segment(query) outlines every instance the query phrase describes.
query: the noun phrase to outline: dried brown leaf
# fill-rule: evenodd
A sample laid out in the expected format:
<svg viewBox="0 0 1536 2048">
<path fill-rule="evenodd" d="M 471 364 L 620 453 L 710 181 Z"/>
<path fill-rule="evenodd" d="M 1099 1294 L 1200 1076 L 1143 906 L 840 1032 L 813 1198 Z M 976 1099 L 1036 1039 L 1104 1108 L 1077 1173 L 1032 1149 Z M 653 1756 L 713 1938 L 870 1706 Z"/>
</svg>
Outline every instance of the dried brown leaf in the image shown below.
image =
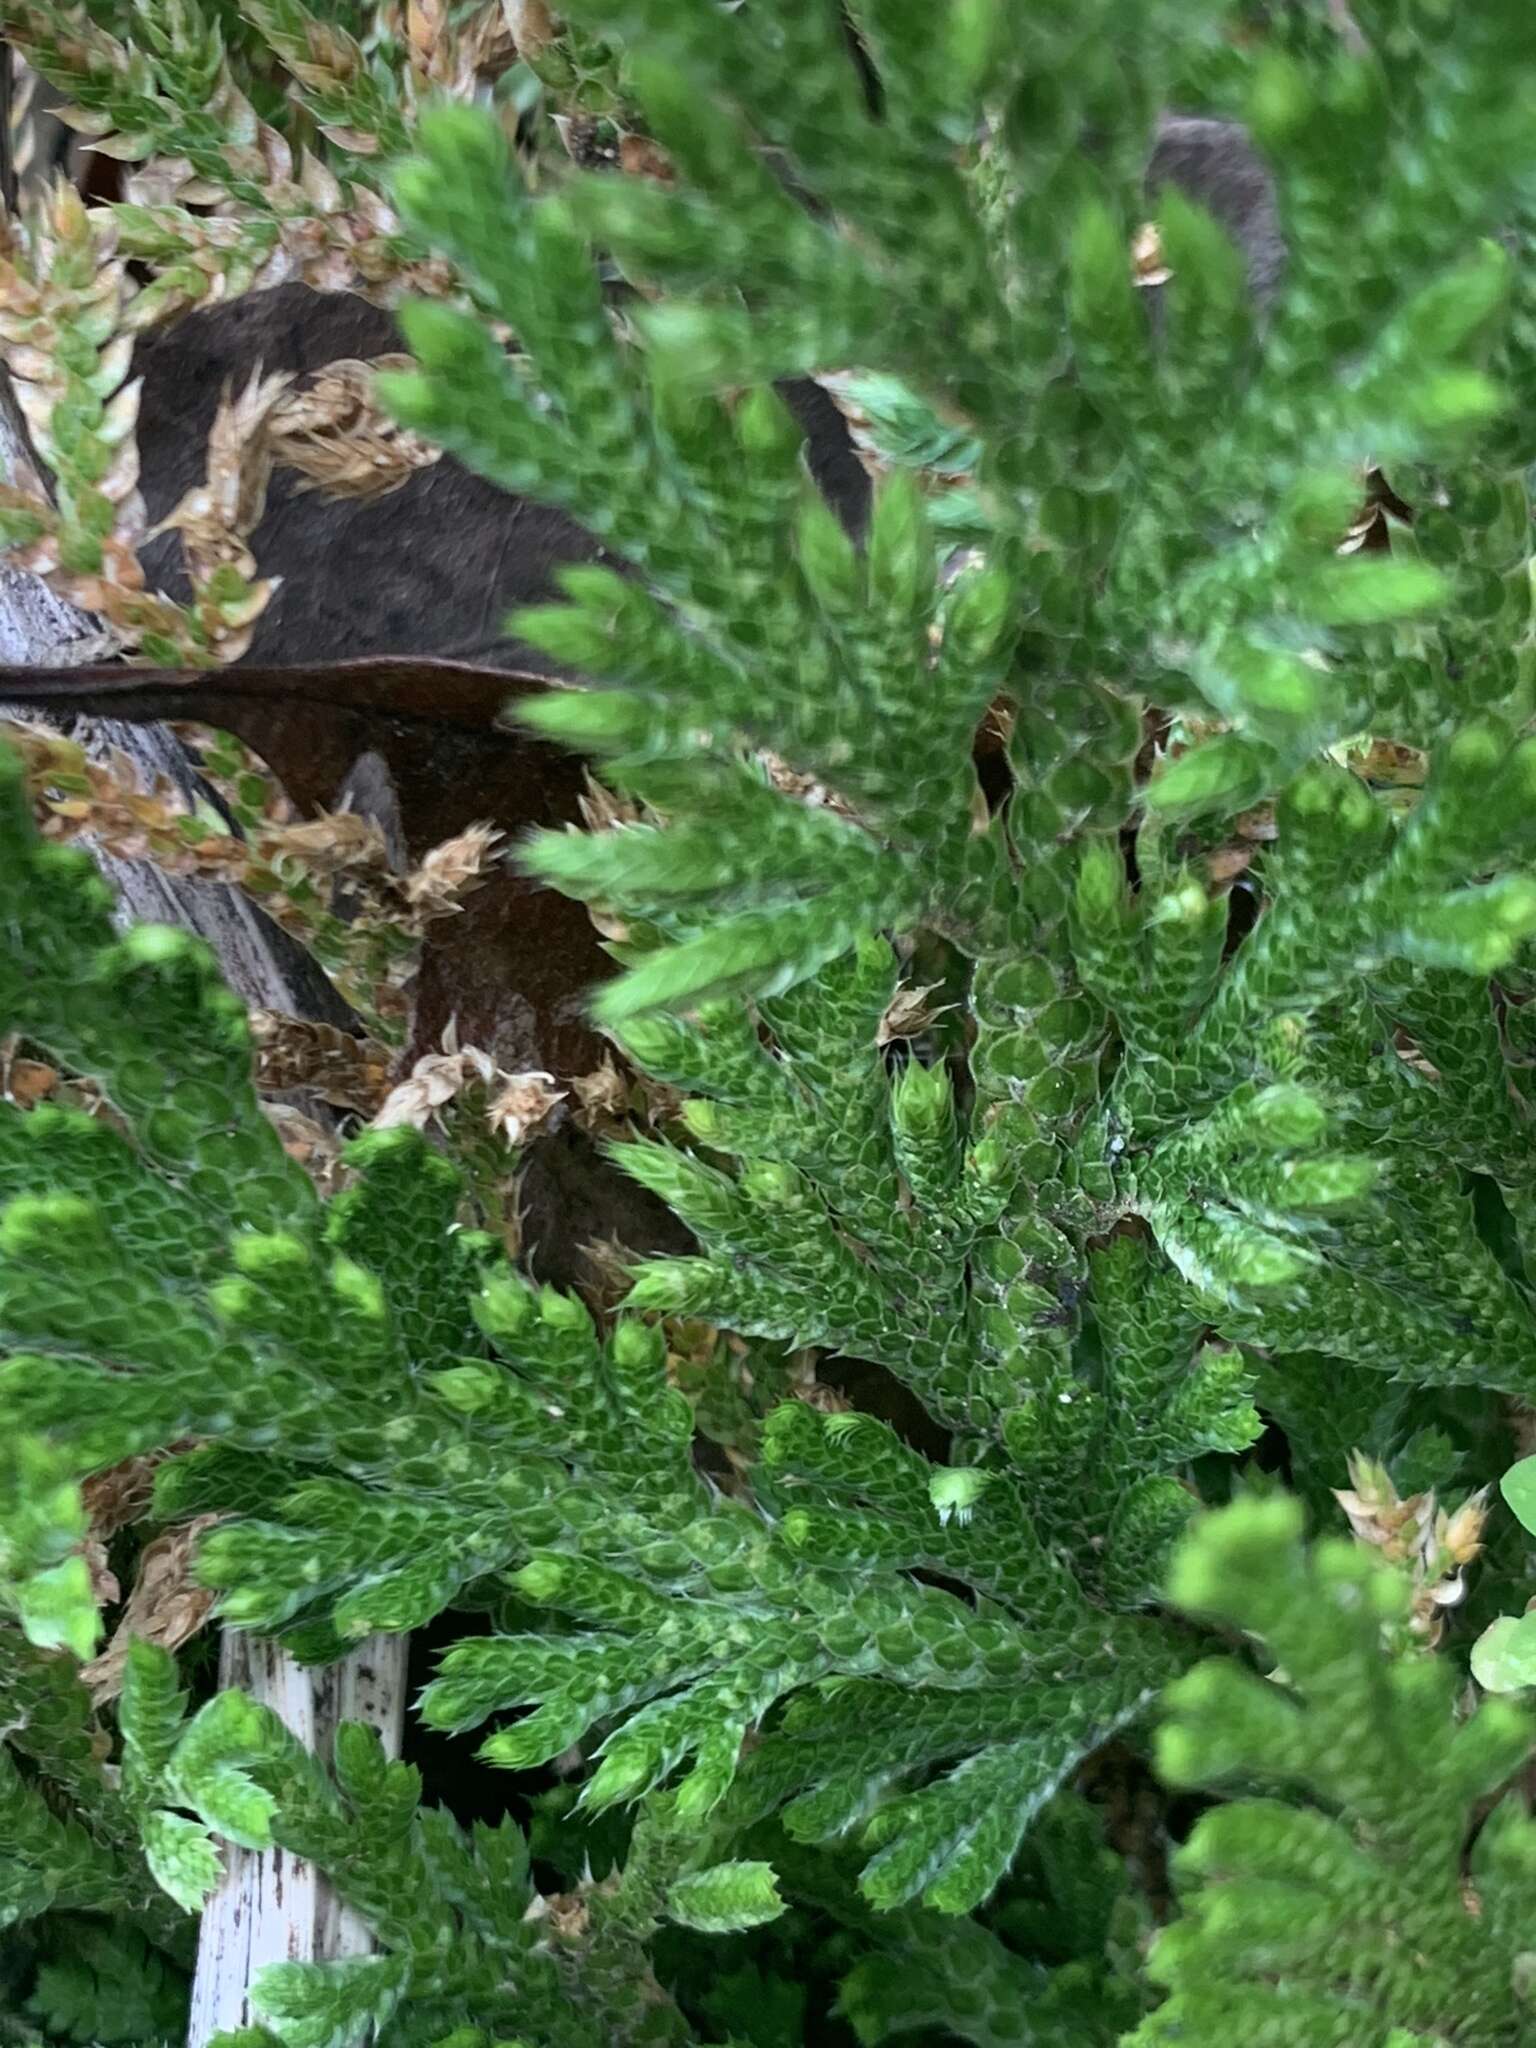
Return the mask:
<svg viewBox="0 0 1536 2048">
<path fill-rule="evenodd" d="M 579 1287 L 583 1298 L 599 1322 L 606 1322 L 614 1315 L 632 1288 L 634 1253 L 615 1237 L 585 1242 L 577 1248 L 585 1269 Z"/>
<path fill-rule="evenodd" d="M 505 837 L 500 829 L 478 822 L 428 852 L 416 869 L 404 877 L 400 887 L 406 904 L 424 921 L 456 913 L 467 895 L 487 879 L 500 841 Z"/>
<path fill-rule="evenodd" d="M 208 1622 L 217 1594 L 194 1581 L 192 1567 L 197 1545 L 206 1530 L 224 1518 L 206 1513 L 157 1536 L 140 1555 L 136 1577 L 120 1620 L 105 1650 L 81 1667 L 80 1675 L 98 1707 L 121 1692 L 129 1644 L 137 1637 L 174 1652 Z"/>
<path fill-rule="evenodd" d="M 116 1604 L 121 1598 L 120 1583 L 109 1565 L 105 1543 L 93 1533 L 88 1534 L 80 1546 L 80 1551 L 88 1570 L 92 1599 L 98 1607 Z"/>
<path fill-rule="evenodd" d="M 618 147 L 619 168 L 626 174 L 643 177 L 662 183 L 674 183 L 676 176 L 675 169 L 665 151 L 649 137 L 629 131 L 620 137 Z"/>
<path fill-rule="evenodd" d="M 1372 783 L 1398 788 L 1421 788 L 1428 779 L 1429 757 L 1426 751 L 1390 740 L 1374 739 L 1363 748 L 1350 750 L 1348 758 L 1352 769 Z"/>
<path fill-rule="evenodd" d="M 852 1399 L 838 1389 L 819 1381 L 816 1368 L 817 1353 L 801 1350 L 791 1361 L 788 1378 L 790 1395 L 824 1414 L 838 1414 L 851 1412 L 855 1405 Z"/>
<path fill-rule="evenodd" d="M 22 1109 L 30 1109 L 50 1094 L 60 1078 L 58 1069 L 33 1060 L 17 1058 L 0 1067 L 0 1095 Z"/>
<path fill-rule="evenodd" d="M 844 799 L 813 776 L 793 769 L 772 751 L 762 750 L 756 755 L 774 788 L 814 806 L 827 808 L 844 817 L 853 818 L 854 813 Z"/>
<path fill-rule="evenodd" d="M 156 1471 L 171 1451 L 164 1449 L 131 1457 L 85 1479 L 81 1485 L 81 1500 L 89 1519 L 92 1536 L 104 1541 L 129 1524 L 142 1518 L 150 1509 Z"/>
<path fill-rule="evenodd" d="M 1408 1033 L 1399 1027 L 1393 1031 L 1393 1047 L 1399 1059 L 1408 1067 L 1426 1080 L 1438 1083 L 1444 1076 Z"/>
<path fill-rule="evenodd" d="M 1466 1572 L 1481 1553 L 1487 1517 L 1487 1489 L 1474 1494 L 1451 1513 L 1438 1506 L 1434 1493 L 1426 1491 L 1402 1499 L 1384 1465 L 1356 1451 L 1348 1460 L 1350 1487 L 1334 1491 L 1357 1541 L 1379 1550 L 1389 1561 L 1408 1567 L 1413 1587 L 1410 1627 L 1433 1648 L 1443 1634 L 1446 1612 L 1466 1598 Z"/>
<path fill-rule="evenodd" d="M 559 28 L 545 0 L 501 0 L 504 17 L 519 56 L 526 60 L 534 59 L 558 36 Z"/>
<path fill-rule="evenodd" d="M 491 0 L 458 29 L 460 78 L 466 74 L 475 81 L 493 81 L 501 77 L 518 59 L 518 49 L 499 0 Z"/>
<path fill-rule="evenodd" d="M 1214 849 L 1205 859 L 1206 876 L 1212 884 L 1219 888 L 1233 881 L 1251 866 L 1257 852 L 1253 846 L 1234 842 Z"/>
</svg>

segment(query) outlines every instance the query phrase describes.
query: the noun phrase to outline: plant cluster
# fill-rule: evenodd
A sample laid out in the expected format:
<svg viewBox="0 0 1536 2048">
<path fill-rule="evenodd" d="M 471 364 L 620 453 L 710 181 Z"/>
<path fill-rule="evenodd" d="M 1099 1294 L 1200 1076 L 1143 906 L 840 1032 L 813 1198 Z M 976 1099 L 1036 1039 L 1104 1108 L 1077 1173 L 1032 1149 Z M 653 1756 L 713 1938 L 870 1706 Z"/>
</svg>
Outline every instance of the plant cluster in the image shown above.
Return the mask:
<svg viewBox="0 0 1536 2048">
<path fill-rule="evenodd" d="M 1514 2048 L 1532 2026 L 1531 1885 L 1522 1531 L 1485 1503 L 1536 1402 L 1533 1086 L 1536 758 L 1529 468 L 1536 455 L 1535 16 L 1512 0 L 1295 5 L 1258 24 L 1227 4 L 865 0 L 852 10 L 879 101 L 821 0 L 579 0 L 573 73 L 623 50 L 604 109 L 634 105 L 671 175 L 528 178 L 491 110 L 452 103 L 401 114 L 378 65 L 319 65 L 353 28 L 286 4 L 242 11 L 306 88 L 299 113 L 377 174 L 413 259 L 455 287 L 400 307 L 414 362 L 375 385 L 399 423 L 507 488 L 562 506 L 626 566 L 578 568 L 513 630 L 593 680 L 521 705 L 531 728 L 592 753 L 621 801 L 595 829 L 532 836 L 527 870 L 594 906 L 621 969 L 593 1009 L 678 1112 L 613 1151 L 691 1230 L 689 1256 L 639 1259 L 612 1318 L 519 1276 L 452 1155 L 407 1127 L 364 1134 L 329 1202 L 281 1148 L 252 1088 L 249 1026 L 192 939 L 114 930 L 84 854 L 35 836 L 16 766 L 0 807 L 0 1022 L 113 1107 L 0 1103 L 0 1579 L 15 1641 L 0 1822 L 31 1947 L 26 2039 L 54 2038 L 122 1978 L 149 2040 L 223 1839 L 311 1855 L 376 1927 L 376 1955 L 271 1972 L 255 2002 L 285 2048 L 484 2043 L 885 2041 Z M 84 1481 L 150 1459 L 155 1523 L 207 1518 L 195 1565 L 222 1618 L 325 1662 L 368 1633 L 466 1617 L 418 1703 L 426 1727 L 478 1739 L 529 1824 L 461 1829 L 355 1729 L 316 1759 L 238 1692 L 185 1701 L 168 1652 L 134 1646 L 111 1725 L 98 1730 L 71 1669 L 100 1639 Z M 1287 252 L 1279 291 L 1257 308 L 1240 250 L 1177 188 L 1142 197 L 1151 124 L 1166 104 L 1244 118 L 1274 178 Z M 853 543 L 812 487 L 775 379 L 846 371 L 881 473 L 866 543 Z M 151 87 L 112 59 L 93 118 L 134 136 Z M 189 176 L 244 177 L 224 143 L 182 124 Z M 113 1937 L 60 1974 L 58 1925 L 84 1918 Z M 618 317 L 601 266 L 636 288 Z"/>
</svg>

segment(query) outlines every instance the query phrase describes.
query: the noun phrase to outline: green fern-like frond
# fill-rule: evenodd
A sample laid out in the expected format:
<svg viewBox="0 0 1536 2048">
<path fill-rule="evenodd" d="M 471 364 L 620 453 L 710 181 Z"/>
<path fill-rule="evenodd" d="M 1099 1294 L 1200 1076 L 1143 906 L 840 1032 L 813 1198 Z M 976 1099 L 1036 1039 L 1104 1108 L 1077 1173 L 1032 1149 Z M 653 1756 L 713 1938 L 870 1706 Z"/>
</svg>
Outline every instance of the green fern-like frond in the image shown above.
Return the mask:
<svg viewBox="0 0 1536 2048">
<path fill-rule="evenodd" d="M 1263 1648 L 1265 1676 L 1227 1659 L 1202 1663 L 1172 1687 L 1157 1754 L 1162 1773 L 1179 1787 L 1243 1787 L 1245 1794 L 1202 1815 L 1176 1858 L 1184 1914 L 1157 1939 L 1150 1968 L 1170 1996 L 1130 2038 L 1135 2043 L 1218 2043 L 1247 2028 L 1278 2044 L 1455 2041 L 1490 2048 L 1523 2040 L 1529 2031 L 1531 1988 L 1525 1953 L 1536 1845 L 1531 1819 L 1507 1784 L 1532 1750 L 1530 1718 L 1510 1701 L 1488 1700 L 1469 1716 L 1457 1715 L 1453 1668 L 1425 1651 L 1390 1652 L 1383 1629 L 1407 1614 L 1407 1583 L 1358 1548 L 1335 1541 L 1304 1549 L 1299 1508 L 1284 1500 L 1236 1505 L 1200 1526 L 1177 1555 L 1171 1594 L 1188 1611 L 1246 1632 Z M 1466 1864 L 1473 1809 L 1492 1802 Z"/>
</svg>

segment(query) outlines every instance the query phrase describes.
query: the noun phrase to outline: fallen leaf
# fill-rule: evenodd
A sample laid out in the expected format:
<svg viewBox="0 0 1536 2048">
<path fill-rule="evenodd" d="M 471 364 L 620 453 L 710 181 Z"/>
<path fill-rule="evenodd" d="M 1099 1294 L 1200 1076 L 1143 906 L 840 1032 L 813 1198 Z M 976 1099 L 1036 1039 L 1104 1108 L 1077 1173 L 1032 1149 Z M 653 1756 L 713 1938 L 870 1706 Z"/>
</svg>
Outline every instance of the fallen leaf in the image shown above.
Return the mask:
<svg viewBox="0 0 1536 2048">
<path fill-rule="evenodd" d="M 206 1624 L 217 1597 L 214 1591 L 197 1583 L 192 1574 L 193 1559 L 202 1534 L 224 1517 L 205 1513 L 162 1533 L 148 1544 L 139 1558 L 137 1574 L 122 1614 L 106 1649 L 81 1667 L 80 1676 L 98 1707 L 121 1692 L 129 1643 L 137 1637 L 174 1651 Z"/>
</svg>

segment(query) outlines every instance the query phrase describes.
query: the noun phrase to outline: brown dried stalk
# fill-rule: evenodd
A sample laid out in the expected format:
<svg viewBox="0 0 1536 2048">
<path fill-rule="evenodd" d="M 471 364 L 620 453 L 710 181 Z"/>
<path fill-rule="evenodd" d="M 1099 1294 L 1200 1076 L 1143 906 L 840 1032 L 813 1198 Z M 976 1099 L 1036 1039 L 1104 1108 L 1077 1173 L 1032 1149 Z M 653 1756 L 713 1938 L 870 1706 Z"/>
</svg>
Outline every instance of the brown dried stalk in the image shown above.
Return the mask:
<svg viewBox="0 0 1536 2048">
<path fill-rule="evenodd" d="M 22 461 L 0 493 L 0 538 L 9 542 L 13 565 L 41 576 L 62 598 L 99 617 L 119 648 L 162 664 L 203 667 L 239 658 L 271 589 L 256 580 L 243 535 L 261 514 L 267 469 L 256 450 L 252 394 L 221 407 L 210 448 L 207 493 L 185 523 L 195 543 L 187 549 L 194 599 L 185 607 L 148 590 L 137 552 L 146 528 L 134 437 L 139 387 L 127 381 L 133 347 L 126 316 L 134 295 L 110 214 L 87 210 L 72 188 L 61 182 L 25 223 L 0 223 L 0 357 L 9 371 L 37 454 L 60 483 L 57 505 L 35 471 Z"/>
</svg>

